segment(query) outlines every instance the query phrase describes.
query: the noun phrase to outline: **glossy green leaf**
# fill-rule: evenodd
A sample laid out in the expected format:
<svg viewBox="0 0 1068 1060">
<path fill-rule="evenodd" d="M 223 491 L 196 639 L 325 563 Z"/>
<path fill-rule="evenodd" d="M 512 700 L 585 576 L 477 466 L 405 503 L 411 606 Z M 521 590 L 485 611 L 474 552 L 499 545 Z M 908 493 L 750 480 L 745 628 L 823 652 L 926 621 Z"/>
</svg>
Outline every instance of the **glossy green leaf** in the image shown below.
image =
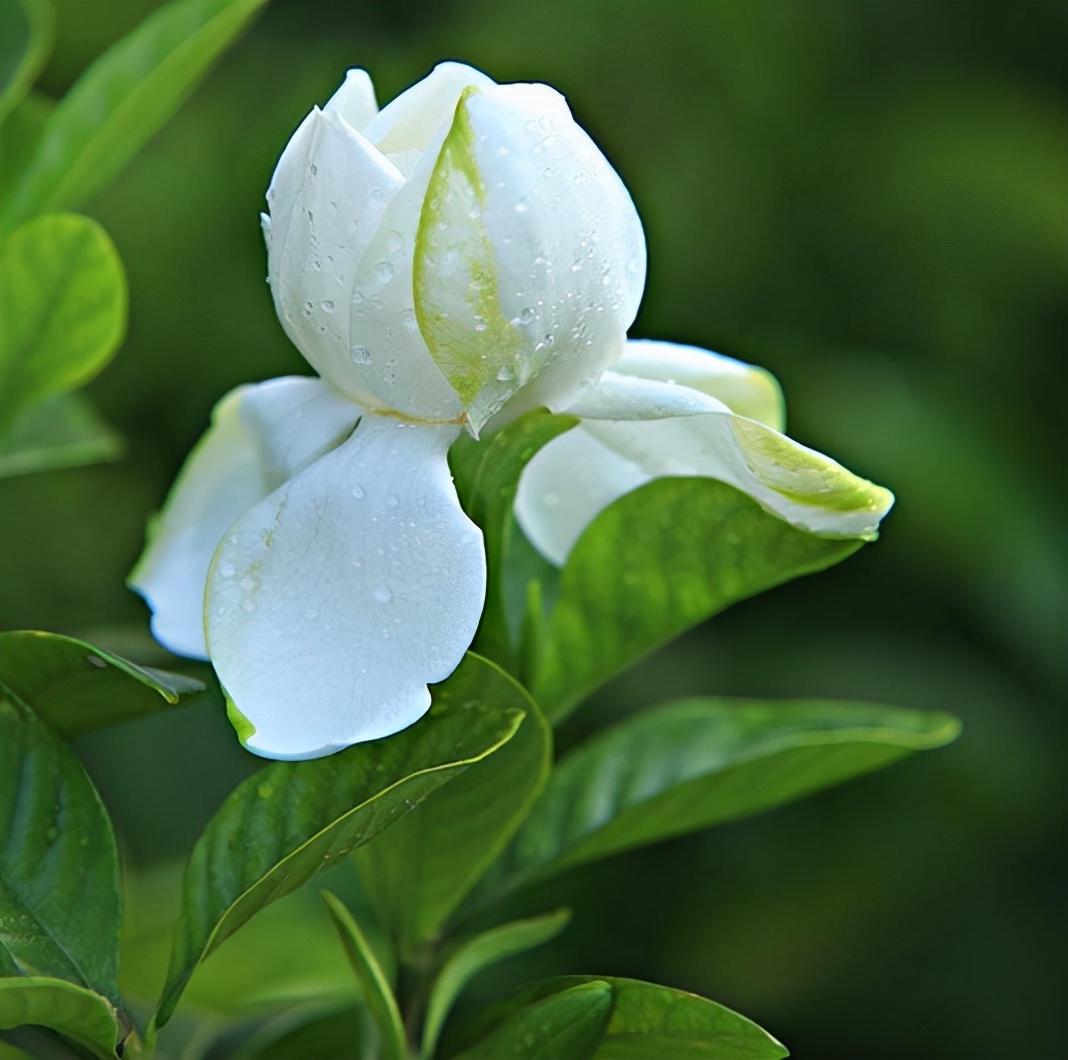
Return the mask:
<svg viewBox="0 0 1068 1060">
<path fill-rule="evenodd" d="M 913 752 L 942 746 L 956 738 L 960 723 L 948 715 L 860 703 L 809 701 L 773 702 L 691 698 L 644 713 L 598 735 L 564 757 L 553 772 L 542 797 L 487 882 L 488 890 L 507 890 L 589 860 L 768 809 L 886 765 Z"/>
<path fill-rule="evenodd" d="M 826 568 L 854 553 L 863 542 L 822 538 L 796 529 L 766 512 L 742 492 L 712 479 L 668 478 L 653 481 L 614 502 L 593 521 L 576 544 L 561 573 L 559 593 L 554 606 L 535 632 L 533 672 L 526 682 L 551 721 L 557 722 L 605 681 L 677 635 L 739 601 L 797 577 Z"/>
<path fill-rule="evenodd" d="M 81 394 L 74 392 L 58 395 L 25 409 L 0 440 L 0 478 L 30 473 L 84 466 L 118 459 L 125 453 L 125 445 L 122 439 L 100 415 L 90 401 Z"/>
<path fill-rule="evenodd" d="M 406 1048 L 404 1028 L 398 1007 L 389 984 L 377 959 L 356 921 L 342 902 L 331 893 L 324 891 L 321 896 L 326 904 L 342 942 L 343 947 L 359 981 L 364 1001 L 378 1034 L 377 1053 L 381 1060 L 405 1060 Z"/>
<path fill-rule="evenodd" d="M 263 5 L 266 0 L 180 0 L 159 9 L 96 60 L 62 100 L 51 117 L 39 147 L 10 199 L 4 220 L 9 227 L 38 213 L 75 206 L 110 181 L 185 101 L 213 63 Z"/>
<path fill-rule="evenodd" d="M 41 976 L 65 980 L 115 999 L 121 905 L 118 854 L 107 812 L 75 754 L 19 698 L 0 685 L 0 976 Z"/>
<path fill-rule="evenodd" d="M 475 649 L 519 675 L 519 622 L 525 609 L 526 582 L 516 583 L 512 551 L 521 535 L 512 515 L 520 474 L 528 462 L 542 446 L 577 423 L 576 417 L 555 415 L 540 409 L 531 411 L 503 428 L 487 440 L 476 441 L 465 434 L 450 448 L 449 459 L 464 510 L 482 529 L 485 537 L 488 568 L 487 597 Z"/>
<path fill-rule="evenodd" d="M 248 779 L 227 798 L 195 845 L 187 870 L 170 966 L 157 1017 L 161 1027 L 170 1016 L 196 965 L 264 906 L 296 889 L 314 874 L 372 838 L 469 765 L 494 752 L 513 735 L 524 716 L 510 707 L 511 686 L 497 669 L 470 654 L 448 681 L 434 688 L 434 703 L 428 715 L 406 730 L 383 740 L 357 745 L 330 757 L 307 761 L 274 763 Z"/>
<path fill-rule="evenodd" d="M 499 1019 L 502 1013 L 526 1011 L 550 999 L 596 983 L 610 992 L 611 1014 L 598 1044 L 589 1055 L 592 1060 L 765 1060 L 780 1060 L 789 1055 L 785 1047 L 753 1022 L 728 1008 L 693 994 L 671 988 L 630 979 L 612 977 L 566 976 L 529 984 L 500 1005 L 494 1006 L 479 1018 L 479 1022 Z"/>
<path fill-rule="evenodd" d="M 512 1060 L 593 1060 L 612 1013 L 613 987 L 605 980 L 591 979 L 552 992 L 508 1013 L 495 1029 L 477 1043 L 456 1056 L 455 1060 L 501 1060 L 506 1057 Z"/>
<path fill-rule="evenodd" d="M 422 1041 L 422 1057 L 426 1060 L 433 1056 L 444 1023 L 454 1003 L 469 981 L 482 970 L 500 961 L 546 943 L 557 936 L 566 927 L 571 915 L 570 910 L 559 910 L 543 916 L 522 920 L 494 927 L 463 942 L 446 961 L 434 983 L 429 1000 Z"/>
<path fill-rule="evenodd" d="M 3 0 L 0 4 L 0 123 L 12 111 L 35 81 L 48 56 L 53 41 L 54 19 L 51 7 L 45 0 Z"/>
<path fill-rule="evenodd" d="M 93 991 L 60 979 L 37 976 L 0 979 L 0 1031 L 29 1025 L 44 1026 L 61 1033 L 103 1060 L 115 1060 L 115 1046 L 122 1041 L 125 1033 L 116 1010 L 108 1000 Z"/>
<path fill-rule="evenodd" d="M 85 384 L 103 369 L 117 350 L 125 329 L 127 296 L 125 278 L 117 252 L 104 230 L 91 219 L 70 213 L 39 217 L 10 234 L 0 253 L 0 386 L 4 394 L 0 431 L 7 431 L 23 409 L 54 394 Z"/>
<path fill-rule="evenodd" d="M 34 709 L 39 716 L 62 735 L 67 736 L 152 714 L 179 703 L 180 699 L 204 691 L 205 685 L 189 677 L 140 666 L 74 638 L 40 631 L 8 631 L 0 634 L 0 681 Z"/>
<path fill-rule="evenodd" d="M 517 734 L 501 749 L 469 768 L 463 775 L 436 792 L 410 814 L 356 853 L 361 874 L 384 923 L 389 926 L 405 954 L 434 936 L 495 860 L 523 822 L 544 786 L 551 764 L 551 731 L 537 707 L 519 684 L 495 668 L 502 705 L 526 714 Z"/>
</svg>

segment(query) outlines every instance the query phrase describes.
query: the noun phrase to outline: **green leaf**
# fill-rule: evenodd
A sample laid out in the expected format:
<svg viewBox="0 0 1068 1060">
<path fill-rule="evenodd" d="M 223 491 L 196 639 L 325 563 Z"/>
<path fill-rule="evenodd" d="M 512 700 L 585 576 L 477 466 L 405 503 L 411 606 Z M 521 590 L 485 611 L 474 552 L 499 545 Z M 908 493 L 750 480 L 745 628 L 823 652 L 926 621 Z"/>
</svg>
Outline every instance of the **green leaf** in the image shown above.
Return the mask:
<svg viewBox="0 0 1068 1060">
<path fill-rule="evenodd" d="M 507 1014 L 495 1029 L 476 1044 L 456 1056 L 454 1060 L 500 1060 L 504 1056 L 516 1060 L 593 1060 L 612 1012 L 613 987 L 605 980 L 589 979 L 550 993 Z"/>
<path fill-rule="evenodd" d="M 765 511 L 746 495 L 718 481 L 701 478 L 666 478 L 655 480 L 617 500 L 597 516 L 574 547 L 561 574 L 558 598 L 535 636 L 533 673 L 526 683 L 551 721 L 558 722 L 593 690 L 655 648 L 734 603 L 802 575 L 818 571 L 844 559 L 862 546 L 860 541 L 821 538 L 794 528 Z"/>
<path fill-rule="evenodd" d="M 54 26 L 52 7 L 44 0 L 3 0 L 0 4 L 0 123 L 13 110 L 35 81 L 47 58 L 52 45 Z"/>
<path fill-rule="evenodd" d="M 463 775 L 433 794 L 416 809 L 357 853 L 359 869 L 382 920 L 391 927 L 405 955 L 432 938 L 498 857 L 529 812 L 545 784 L 551 765 L 551 731 L 534 702 L 518 684 L 494 666 L 500 704 L 526 715 L 515 736 L 498 751 L 469 768 Z"/>
<path fill-rule="evenodd" d="M 10 200 L 4 220 L 9 227 L 39 213 L 75 207 L 110 181 L 181 105 L 216 60 L 266 0 L 184 0 L 161 7 L 93 63 L 54 110 L 39 147 Z"/>
<path fill-rule="evenodd" d="M 0 440 L 0 478 L 30 473 L 84 466 L 118 459 L 125 453 L 125 443 L 82 394 L 74 392 L 58 395 L 25 409 Z"/>
<path fill-rule="evenodd" d="M 204 691 L 205 685 L 191 678 L 137 665 L 74 638 L 40 631 L 8 631 L 0 634 L 0 680 L 58 733 L 67 736 L 152 714 L 178 703 L 181 698 Z"/>
<path fill-rule="evenodd" d="M 543 944 L 554 938 L 566 927 L 572 913 L 565 909 L 541 916 L 497 926 L 463 942 L 447 960 L 434 983 L 428 1005 L 422 1041 L 422 1057 L 426 1060 L 433 1056 L 442 1027 L 455 1001 L 469 981 L 482 970 L 495 963 Z"/>
<path fill-rule="evenodd" d="M 689 698 L 643 713 L 599 735 L 565 756 L 553 773 L 543 795 L 486 884 L 489 891 L 505 891 L 586 861 L 765 810 L 889 764 L 911 753 L 944 745 L 958 736 L 959 723 L 948 715 L 860 703 L 808 701 L 773 702 Z"/>
<path fill-rule="evenodd" d="M 110 821 L 97 793 L 73 751 L 47 728 L 25 704 L 0 685 L 0 976 L 38 976 L 59 978 L 115 999 L 121 902 L 118 856 Z"/>
<path fill-rule="evenodd" d="M 428 715 L 410 728 L 385 739 L 356 746 L 332 756 L 308 761 L 274 763 L 248 779 L 227 798 L 195 845 L 187 870 L 170 966 L 157 1017 L 160 1027 L 168 1020 L 196 965 L 263 907 L 296 889 L 314 874 L 372 838 L 468 766 L 497 750 L 514 734 L 523 716 L 509 706 L 513 694 L 509 683 L 493 666 L 470 654 L 448 681 L 434 688 L 434 703 Z"/>
<path fill-rule="evenodd" d="M 378 1033 L 378 1055 L 381 1060 L 405 1060 L 406 1048 L 404 1028 L 396 1001 L 388 982 L 372 950 L 352 915 L 342 902 L 330 892 L 324 891 L 321 896 L 326 904 L 340 936 L 346 953 L 360 983 L 363 998 Z"/>
<path fill-rule="evenodd" d="M 83 385 L 100 372 L 116 352 L 125 330 L 127 297 L 125 278 L 119 256 L 104 230 L 91 219 L 70 213 L 39 217 L 11 233 L 0 254 L 0 386 L 5 394 L 0 432 L 6 431 L 22 409 L 51 395 Z"/>
<path fill-rule="evenodd" d="M 680 990 L 630 979 L 611 977 L 569 976 L 540 981 L 521 988 L 511 999 L 490 1009 L 479 1021 L 499 1019 L 502 1012 L 525 1011 L 550 999 L 596 983 L 610 990 L 611 1014 L 599 1043 L 589 1055 L 593 1060 L 761 1060 L 779 1060 L 789 1055 L 784 1046 L 747 1018 L 707 999 Z"/>
<path fill-rule="evenodd" d="M 555 415 L 538 408 L 509 424 L 486 441 L 476 441 L 465 434 L 450 448 L 449 460 L 463 508 L 484 532 L 488 567 L 487 598 L 475 648 L 520 677 L 519 626 L 526 604 L 526 583 L 516 585 L 513 576 L 515 546 L 522 537 L 512 514 L 520 475 L 524 467 L 540 448 L 578 422 L 575 417 Z"/>
<path fill-rule="evenodd" d="M 115 1060 L 115 1046 L 123 1039 L 125 1033 L 116 1010 L 108 1000 L 93 991 L 60 979 L 32 976 L 0 980 L 0 1031 L 28 1025 L 44 1026 L 63 1034 L 85 1048 L 102 1060 Z"/>
</svg>

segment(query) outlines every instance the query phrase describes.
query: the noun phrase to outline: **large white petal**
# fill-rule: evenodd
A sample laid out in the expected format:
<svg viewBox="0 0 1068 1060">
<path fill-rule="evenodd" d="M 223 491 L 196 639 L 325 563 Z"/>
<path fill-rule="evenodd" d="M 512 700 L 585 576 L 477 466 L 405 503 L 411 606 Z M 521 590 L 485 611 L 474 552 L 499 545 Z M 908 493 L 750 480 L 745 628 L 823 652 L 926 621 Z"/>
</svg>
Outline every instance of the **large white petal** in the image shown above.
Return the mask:
<svg viewBox="0 0 1068 1060">
<path fill-rule="evenodd" d="M 675 384 L 605 372 L 599 385 L 584 388 L 562 410 L 584 417 L 580 425 L 539 450 L 521 476 L 516 505 L 516 517 L 534 545 L 553 561 L 560 564 L 587 524 L 609 503 L 642 482 L 658 477 L 703 476 L 723 481 L 746 493 L 769 512 L 802 529 L 825 536 L 871 538 L 894 500 L 891 492 L 855 475 L 834 460 L 796 442 L 764 424 L 732 412 L 726 405 L 703 393 Z M 570 477 L 590 479 L 603 474 L 605 488 L 575 500 L 581 520 L 545 504 L 545 497 L 564 488 Z"/>
<path fill-rule="evenodd" d="M 475 430 L 520 390 L 524 407 L 551 403 L 621 355 L 625 333 L 636 312 L 645 278 L 645 242 L 637 212 L 618 175 L 571 115 L 562 96 L 544 84 L 514 84 L 469 91 L 462 97 L 435 170 L 420 224 L 414 279 L 419 324 L 429 347 L 463 400 Z"/>
<path fill-rule="evenodd" d="M 207 659 L 203 613 L 206 580 L 212 557 L 230 524 L 290 476 L 342 440 L 351 430 L 361 410 L 332 394 L 320 379 L 288 377 L 235 389 L 215 405 L 211 426 L 187 459 L 161 511 L 150 527 L 148 545 L 128 581 L 152 608 L 152 630 L 156 639 L 175 654 Z"/>
<path fill-rule="evenodd" d="M 268 276 L 279 318 L 287 334 L 312 366 L 339 390 L 362 405 L 374 404 L 374 398 L 361 387 L 357 368 L 365 361 L 361 345 L 350 333 L 350 305 L 358 273 L 390 201 L 404 184 L 404 177 L 389 160 L 333 112 L 313 111 L 293 139 L 308 140 L 307 149 L 291 157 L 288 146 L 267 194 L 270 211 L 268 250 Z"/>
<path fill-rule="evenodd" d="M 611 366 L 614 372 L 649 379 L 675 383 L 698 390 L 724 403 L 734 412 L 780 431 L 785 429 L 785 408 L 781 389 L 775 377 L 765 369 L 697 347 L 655 340 L 629 340 L 621 359 Z"/>
<path fill-rule="evenodd" d="M 415 722 L 429 706 L 428 684 L 443 680 L 455 668 L 473 638 L 483 607 L 486 571 L 481 531 L 461 512 L 445 456 L 459 428 L 407 425 L 391 418 L 365 415 L 349 440 L 315 462 L 244 515 L 227 533 L 211 569 L 207 607 L 208 638 L 214 665 L 246 728 L 242 737 L 248 749 L 271 758 L 300 759 L 326 755 L 351 744 L 389 735 Z"/>
</svg>

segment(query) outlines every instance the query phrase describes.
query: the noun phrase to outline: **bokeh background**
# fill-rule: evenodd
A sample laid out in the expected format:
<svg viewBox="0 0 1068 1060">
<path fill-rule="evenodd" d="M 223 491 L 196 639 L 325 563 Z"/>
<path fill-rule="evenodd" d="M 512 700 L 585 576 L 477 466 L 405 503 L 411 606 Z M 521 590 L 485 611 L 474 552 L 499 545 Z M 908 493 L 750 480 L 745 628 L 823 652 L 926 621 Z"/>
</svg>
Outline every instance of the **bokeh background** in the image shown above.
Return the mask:
<svg viewBox="0 0 1068 1060">
<path fill-rule="evenodd" d="M 798 1057 L 1040 1060 L 1062 1056 L 1065 992 L 1065 397 L 1068 151 L 1064 102 L 1068 8 L 1064 3 L 708 0 L 277 0 L 174 120 L 87 211 L 103 222 L 123 254 L 131 288 L 130 334 L 117 360 L 88 391 L 129 443 L 123 462 L 3 482 L 0 624 L 75 633 L 144 651 L 145 607 L 122 584 L 141 547 L 143 528 L 222 393 L 238 383 L 307 370 L 272 316 L 257 216 L 276 156 L 309 106 L 327 99 L 348 65 L 368 68 L 384 102 L 447 57 L 472 62 L 499 80 L 544 80 L 558 86 L 629 185 L 645 224 L 651 260 L 647 294 L 633 334 L 700 344 L 771 368 L 786 388 L 792 435 L 895 490 L 899 500 L 879 542 L 837 569 L 737 606 L 603 691 L 562 734 L 565 742 L 620 714 L 685 693 L 851 697 L 953 711 L 966 722 L 960 743 L 781 811 L 577 871 L 525 902 L 533 910 L 568 901 L 577 917 L 561 943 L 528 962 L 524 974 L 578 971 L 633 975 L 691 989 L 737 1008 L 782 1037 Z M 80 747 L 119 824 L 128 864 L 140 871 L 178 857 L 249 763 L 211 702 L 84 741 Z M 58 0 L 58 47 L 39 87 L 60 94 L 94 56 L 156 6 L 153 0 Z"/>
</svg>

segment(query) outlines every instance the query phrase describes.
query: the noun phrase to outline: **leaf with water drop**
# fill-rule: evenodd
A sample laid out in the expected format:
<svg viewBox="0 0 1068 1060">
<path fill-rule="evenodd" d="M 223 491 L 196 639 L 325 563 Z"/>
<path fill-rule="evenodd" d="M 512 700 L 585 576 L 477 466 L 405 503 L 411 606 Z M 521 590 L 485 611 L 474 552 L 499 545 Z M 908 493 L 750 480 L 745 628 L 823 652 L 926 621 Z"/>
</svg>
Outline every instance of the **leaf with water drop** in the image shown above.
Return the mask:
<svg viewBox="0 0 1068 1060">
<path fill-rule="evenodd" d="M 0 681 L 64 737 L 146 716 L 174 706 L 205 690 L 203 683 L 185 676 L 140 666 L 74 638 L 40 631 L 11 631 L 0 633 Z"/>
<path fill-rule="evenodd" d="M 457 1060 L 510 1056 L 528 1060 L 549 1060 L 565 1054 L 541 1047 L 534 1036 L 528 1037 L 538 1014 L 549 1011 L 564 1014 L 566 1009 L 555 1009 L 554 999 L 580 998 L 589 990 L 592 997 L 604 999 L 605 1015 L 592 1042 L 587 1041 L 585 1051 L 570 1054 L 589 1060 L 779 1060 L 790 1055 L 783 1045 L 751 1020 L 715 1002 L 687 992 L 637 980 L 615 977 L 566 976 L 530 983 L 478 1015 L 458 1037 L 461 1041 L 481 1038 L 479 1044 L 458 1055 Z"/>
<path fill-rule="evenodd" d="M 193 850 L 186 872 L 181 915 L 176 928 L 169 972 L 157 1014 L 158 1026 L 168 1021 L 196 965 L 263 907 L 294 890 L 319 871 L 368 841 L 414 808 L 433 791 L 506 743 L 514 734 L 524 715 L 511 707 L 512 687 L 505 677 L 479 657 L 468 655 L 452 677 L 434 688 L 434 702 L 428 715 L 407 729 L 388 738 L 355 746 L 329 757 L 305 761 L 274 763 L 247 780 L 230 795 L 205 829 Z"/>
<path fill-rule="evenodd" d="M 55 735 L 17 695 L 0 683 L 0 976 L 39 976 L 65 980 L 113 1000 L 117 999 L 118 938 L 121 908 L 118 854 L 108 816 L 96 791 L 73 751 Z"/>
</svg>

